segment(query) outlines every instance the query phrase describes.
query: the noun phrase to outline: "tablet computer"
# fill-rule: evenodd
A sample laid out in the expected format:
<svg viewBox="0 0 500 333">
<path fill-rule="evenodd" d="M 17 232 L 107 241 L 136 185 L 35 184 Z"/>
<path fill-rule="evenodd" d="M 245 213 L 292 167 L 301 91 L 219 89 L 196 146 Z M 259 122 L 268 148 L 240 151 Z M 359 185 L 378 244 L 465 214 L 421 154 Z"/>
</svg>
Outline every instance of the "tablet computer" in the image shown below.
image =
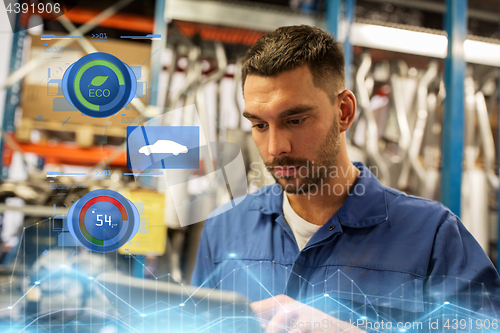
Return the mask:
<svg viewBox="0 0 500 333">
<path fill-rule="evenodd" d="M 120 321 L 126 323 L 131 327 L 138 328 L 138 332 L 215 332 L 219 333 L 232 332 L 262 332 L 260 321 L 250 308 L 248 299 L 242 295 L 234 292 L 224 290 L 196 287 L 189 285 L 136 278 L 120 273 L 104 273 L 95 278 L 105 296 L 117 310 Z"/>
</svg>

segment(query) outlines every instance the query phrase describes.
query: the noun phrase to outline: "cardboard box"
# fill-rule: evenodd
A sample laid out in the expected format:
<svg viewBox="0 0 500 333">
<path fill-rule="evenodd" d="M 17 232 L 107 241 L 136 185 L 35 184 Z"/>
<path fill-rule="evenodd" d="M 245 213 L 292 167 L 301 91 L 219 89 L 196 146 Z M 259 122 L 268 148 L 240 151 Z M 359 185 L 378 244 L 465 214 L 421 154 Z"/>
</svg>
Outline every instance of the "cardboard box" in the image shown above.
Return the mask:
<svg viewBox="0 0 500 333">
<path fill-rule="evenodd" d="M 68 131 L 76 125 L 94 126 L 113 129 L 112 134 L 125 133 L 126 126 L 139 124 L 131 122 L 135 119 L 140 121 L 139 112 L 130 104 L 114 115 L 107 118 L 95 118 L 86 116 L 72 107 L 63 96 L 61 84 L 64 71 L 72 64 L 87 54 L 76 41 L 64 48 L 53 47 L 56 40 L 43 40 L 33 35 L 29 52 L 29 59 L 42 55 L 44 59 L 43 63 L 26 77 L 23 83 L 20 105 L 23 111 L 22 116 L 25 128 L 40 125 L 45 122 L 64 125 Z M 138 80 L 138 95 L 143 103 L 147 106 L 149 82 L 149 61 L 151 54 L 151 44 L 122 40 L 107 39 L 107 41 L 90 42 L 100 52 L 104 52 L 114 55 L 132 68 Z M 37 126 L 42 129 L 48 126 Z M 59 33 L 51 33 L 57 35 L 62 35 Z M 49 31 L 43 34 L 51 34 Z"/>
</svg>

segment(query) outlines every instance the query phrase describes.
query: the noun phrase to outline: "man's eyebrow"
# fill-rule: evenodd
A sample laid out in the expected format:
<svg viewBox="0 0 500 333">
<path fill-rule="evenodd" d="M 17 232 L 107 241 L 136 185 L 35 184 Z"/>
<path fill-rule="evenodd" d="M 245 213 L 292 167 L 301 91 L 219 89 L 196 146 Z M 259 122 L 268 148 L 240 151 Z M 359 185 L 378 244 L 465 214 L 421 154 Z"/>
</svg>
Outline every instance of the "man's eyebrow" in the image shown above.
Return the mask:
<svg viewBox="0 0 500 333">
<path fill-rule="evenodd" d="M 307 112 L 317 107 L 314 105 L 299 105 L 301 106 L 294 107 L 290 109 L 283 111 L 279 116 L 280 118 L 284 118 L 295 115 Z M 252 119 L 261 120 L 261 118 L 246 111 L 244 112 L 243 113 L 243 117 L 247 118 L 248 119 Z"/>
<path fill-rule="evenodd" d="M 296 107 L 294 107 L 283 112 L 279 115 L 279 117 L 284 118 L 295 115 L 307 112 L 317 107 L 314 105 L 300 105 Z"/>
<path fill-rule="evenodd" d="M 255 115 L 252 114 L 246 111 L 244 111 L 242 115 L 244 115 L 242 116 L 248 119 L 252 119 L 261 120 L 260 118 Z"/>
</svg>

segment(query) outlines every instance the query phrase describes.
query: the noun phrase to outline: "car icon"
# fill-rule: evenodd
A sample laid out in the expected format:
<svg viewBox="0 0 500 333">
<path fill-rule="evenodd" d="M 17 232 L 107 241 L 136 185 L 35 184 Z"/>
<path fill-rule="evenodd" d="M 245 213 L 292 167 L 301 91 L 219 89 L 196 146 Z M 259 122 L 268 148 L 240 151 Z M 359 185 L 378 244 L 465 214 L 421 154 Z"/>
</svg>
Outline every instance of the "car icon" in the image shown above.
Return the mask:
<svg viewBox="0 0 500 333">
<path fill-rule="evenodd" d="M 187 147 L 176 142 L 169 140 L 157 140 L 154 144 L 142 146 L 139 150 L 139 153 L 145 154 L 147 157 L 151 154 L 162 154 L 171 153 L 176 156 L 182 153 L 187 153 L 188 151 Z"/>
</svg>

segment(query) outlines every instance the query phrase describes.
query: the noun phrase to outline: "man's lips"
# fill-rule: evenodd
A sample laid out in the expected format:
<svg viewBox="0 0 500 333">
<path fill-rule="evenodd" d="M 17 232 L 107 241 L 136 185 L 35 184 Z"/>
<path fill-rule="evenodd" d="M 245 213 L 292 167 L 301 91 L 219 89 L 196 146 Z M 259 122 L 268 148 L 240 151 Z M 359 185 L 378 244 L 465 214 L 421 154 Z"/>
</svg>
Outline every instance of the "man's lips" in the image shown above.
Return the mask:
<svg viewBox="0 0 500 333">
<path fill-rule="evenodd" d="M 297 167 L 291 166 L 278 166 L 273 168 L 276 177 L 286 177 L 295 175 L 296 171 L 297 171 Z"/>
</svg>

